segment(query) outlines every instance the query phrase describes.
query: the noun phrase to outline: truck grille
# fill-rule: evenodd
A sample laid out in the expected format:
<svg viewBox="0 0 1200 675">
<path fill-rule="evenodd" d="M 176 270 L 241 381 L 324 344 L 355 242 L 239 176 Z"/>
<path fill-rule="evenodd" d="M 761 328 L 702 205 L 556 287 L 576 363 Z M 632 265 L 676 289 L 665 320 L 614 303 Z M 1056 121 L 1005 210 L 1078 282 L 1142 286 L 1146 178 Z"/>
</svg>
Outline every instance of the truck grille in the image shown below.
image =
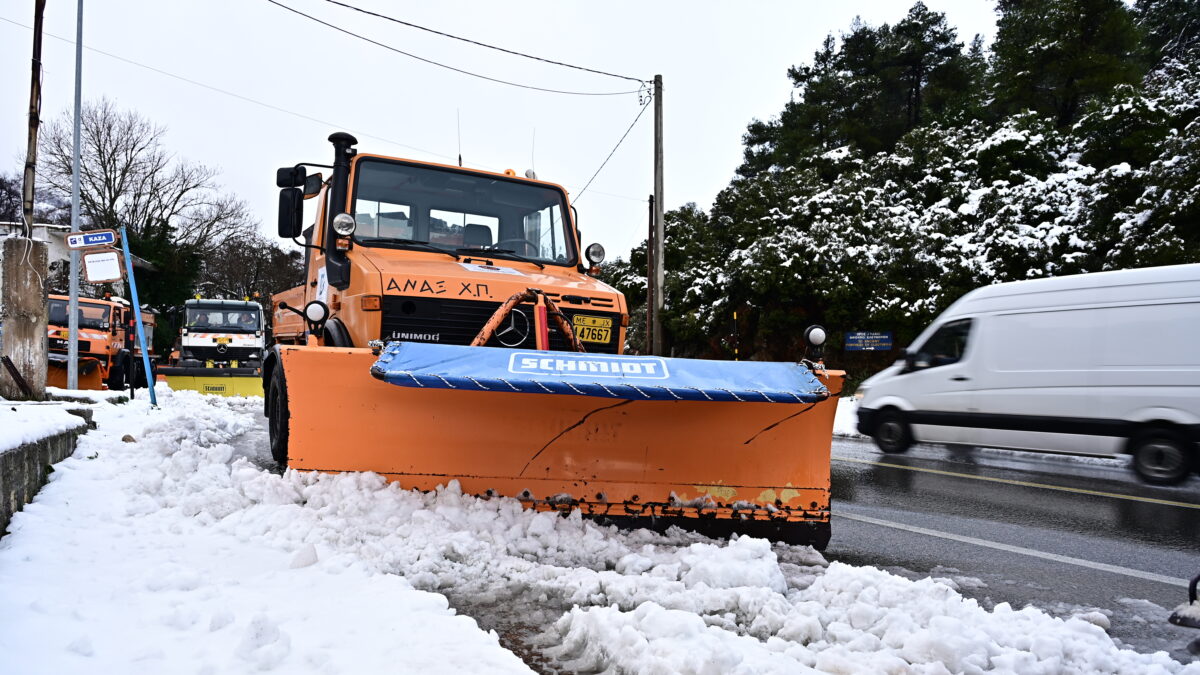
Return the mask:
<svg viewBox="0 0 1200 675">
<path fill-rule="evenodd" d="M 382 301 L 381 340 L 388 341 L 405 341 L 460 345 L 468 345 L 500 306 L 500 302 L 475 301 L 384 295 Z M 559 307 L 570 321 L 576 314 L 592 317 L 607 317 L 612 319 L 611 333 L 607 343 L 584 342 L 585 349 L 593 353 L 616 353 L 620 328 L 620 314 L 606 311 L 582 311 Z M 494 335 L 486 346 L 535 349 L 535 336 L 533 330 L 533 304 L 520 304 L 516 309 L 521 310 L 528 321 L 528 329 L 523 340 L 516 342 L 514 332 L 505 337 L 506 345 Z M 550 334 L 550 346 L 552 350 L 564 351 L 569 348 L 559 332 L 552 327 Z"/>
</svg>

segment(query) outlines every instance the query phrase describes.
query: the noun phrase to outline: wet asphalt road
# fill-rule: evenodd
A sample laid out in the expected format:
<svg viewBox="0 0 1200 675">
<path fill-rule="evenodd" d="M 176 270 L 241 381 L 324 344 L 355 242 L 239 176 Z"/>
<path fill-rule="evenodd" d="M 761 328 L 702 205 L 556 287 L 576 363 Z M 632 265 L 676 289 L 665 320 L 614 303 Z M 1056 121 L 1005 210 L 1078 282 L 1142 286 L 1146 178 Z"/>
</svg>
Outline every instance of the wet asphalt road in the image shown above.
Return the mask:
<svg viewBox="0 0 1200 675">
<path fill-rule="evenodd" d="M 1200 476 L 1172 488 L 1147 486 L 1134 476 L 1124 459 L 1080 458 L 985 449 L 958 449 L 921 445 L 902 455 L 881 455 L 869 441 L 836 438 L 832 447 L 833 536 L 825 557 L 854 564 L 871 564 L 911 578 L 931 576 L 950 578 L 962 593 L 988 608 L 1005 601 L 1018 608 L 1031 604 L 1060 617 L 1097 609 L 1110 617 L 1109 633 L 1123 645 L 1141 652 L 1164 650 L 1180 661 L 1200 660 L 1186 651 L 1187 642 L 1200 636 L 1200 631 L 1175 627 L 1165 621 L 1171 610 L 1186 599 L 1186 581 L 1200 572 Z"/>
</svg>

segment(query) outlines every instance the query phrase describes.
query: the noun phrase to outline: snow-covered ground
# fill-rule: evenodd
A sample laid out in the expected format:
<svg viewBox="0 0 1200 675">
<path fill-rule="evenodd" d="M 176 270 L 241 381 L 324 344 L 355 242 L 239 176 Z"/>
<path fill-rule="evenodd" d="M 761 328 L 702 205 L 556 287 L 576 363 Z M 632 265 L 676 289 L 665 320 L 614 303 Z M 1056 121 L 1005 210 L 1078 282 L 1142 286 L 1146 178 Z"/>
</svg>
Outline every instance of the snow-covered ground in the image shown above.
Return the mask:
<svg viewBox="0 0 1200 675">
<path fill-rule="evenodd" d="M 555 668 L 586 672 L 675 673 L 1200 673 L 1200 664 L 1184 666 L 1163 654 L 1140 654 L 1114 646 L 1099 614 L 1059 620 L 1033 607 L 984 609 L 939 580 L 907 580 L 878 569 L 829 563 L 813 550 L 744 537 L 722 542 L 683 532 L 616 531 L 579 518 L 524 511 L 515 500 L 466 497 L 452 485 L 431 495 L 406 491 L 369 474 L 319 475 L 270 471 L 259 399 L 223 398 L 160 389 L 160 410 L 150 410 L 147 401 L 95 406 L 98 428 L 82 438 L 77 454 L 57 466 L 51 481 L 0 541 L 0 653 L 6 673 L 186 673 L 530 672 L 523 662 L 451 605 L 471 614 L 506 612 L 537 631 L 526 643 Z"/>
<path fill-rule="evenodd" d="M 65 431 L 86 425 L 86 421 L 81 417 L 68 413 L 62 404 L 53 403 L 17 402 L 0 399 L 0 452 Z"/>
</svg>

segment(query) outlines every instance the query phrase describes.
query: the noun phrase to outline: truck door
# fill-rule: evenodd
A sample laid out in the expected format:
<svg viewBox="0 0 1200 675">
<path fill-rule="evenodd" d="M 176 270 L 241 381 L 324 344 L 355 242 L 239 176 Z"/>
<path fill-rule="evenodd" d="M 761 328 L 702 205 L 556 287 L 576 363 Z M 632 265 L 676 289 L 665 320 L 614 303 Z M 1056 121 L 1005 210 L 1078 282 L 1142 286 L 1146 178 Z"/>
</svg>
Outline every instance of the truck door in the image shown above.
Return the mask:
<svg viewBox="0 0 1200 675">
<path fill-rule="evenodd" d="M 953 319 L 942 325 L 920 345 L 910 352 L 911 370 L 903 375 L 905 396 L 914 407 L 910 417 L 915 439 L 922 442 L 951 443 L 963 442 L 967 430 L 960 426 L 970 407 L 970 392 L 975 368 L 972 345 L 973 318 Z"/>
</svg>

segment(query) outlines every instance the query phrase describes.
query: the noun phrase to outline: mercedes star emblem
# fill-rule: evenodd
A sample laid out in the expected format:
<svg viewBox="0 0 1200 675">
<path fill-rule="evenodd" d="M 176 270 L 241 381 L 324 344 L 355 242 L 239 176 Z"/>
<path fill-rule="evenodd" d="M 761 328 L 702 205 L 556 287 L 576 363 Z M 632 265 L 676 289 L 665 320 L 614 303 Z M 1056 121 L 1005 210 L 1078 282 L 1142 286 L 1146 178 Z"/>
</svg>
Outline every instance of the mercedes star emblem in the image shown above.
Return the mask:
<svg viewBox="0 0 1200 675">
<path fill-rule="evenodd" d="M 514 308 L 500 328 L 495 332 L 495 336 L 501 344 L 507 347 L 515 347 L 525 341 L 530 332 L 530 325 L 528 317 L 522 310 Z"/>
</svg>

